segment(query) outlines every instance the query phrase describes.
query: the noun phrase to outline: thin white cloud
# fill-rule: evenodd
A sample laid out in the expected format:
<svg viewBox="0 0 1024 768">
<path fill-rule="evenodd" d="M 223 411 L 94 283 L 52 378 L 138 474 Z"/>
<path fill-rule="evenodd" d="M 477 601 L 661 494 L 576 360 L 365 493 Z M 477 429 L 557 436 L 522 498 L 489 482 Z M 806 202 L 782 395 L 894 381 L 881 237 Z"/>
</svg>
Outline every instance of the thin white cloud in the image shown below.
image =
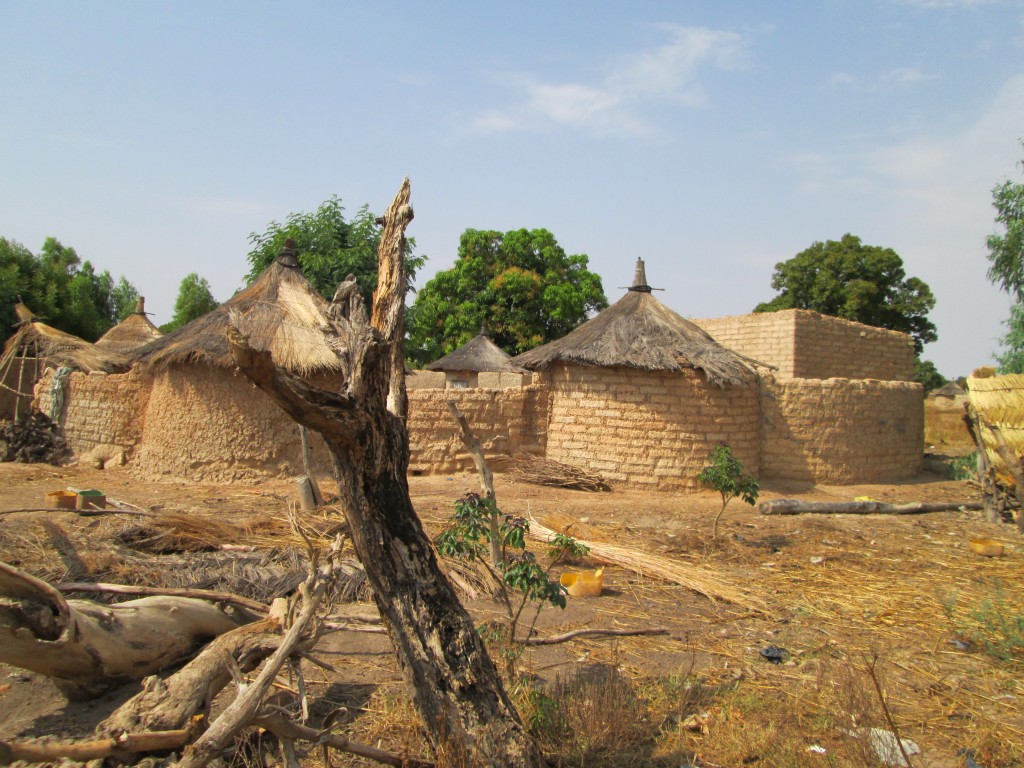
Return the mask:
<svg viewBox="0 0 1024 768">
<path fill-rule="evenodd" d="M 926 74 L 916 67 L 899 67 L 870 78 L 859 77 L 847 72 L 840 72 L 832 74 L 827 81 L 830 87 L 846 87 L 869 92 L 910 85 L 935 78 L 934 76 Z"/>
<path fill-rule="evenodd" d="M 745 65 L 747 38 L 735 32 L 662 23 L 659 28 L 667 35 L 667 42 L 649 50 L 615 58 L 610 63 L 611 72 L 598 82 L 547 82 L 528 75 L 506 78 L 506 84 L 515 94 L 513 102 L 506 107 L 482 113 L 472 123 L 479 132 L 502 132 L 545 129 L 555 126 L 573 127 L 600 134 L 645 135 L 655 131 L 642 115 L 644 105 L 669 102 L 697 108 L 707 102 L 707 95 L 698 76 L 701 68 L 710 67 L 722 70 L 735 69 Z"/>
<path fill-rule="evenodd" d="M 180 200 L 181 207 L 188 213 L 198 217 L 242 217 L 246 218 L 258 215 L 269 218 L 273 216 L 273 212 L 270 206 L 263 202 L 229 197 L 190 197 Z"/>
</svg>

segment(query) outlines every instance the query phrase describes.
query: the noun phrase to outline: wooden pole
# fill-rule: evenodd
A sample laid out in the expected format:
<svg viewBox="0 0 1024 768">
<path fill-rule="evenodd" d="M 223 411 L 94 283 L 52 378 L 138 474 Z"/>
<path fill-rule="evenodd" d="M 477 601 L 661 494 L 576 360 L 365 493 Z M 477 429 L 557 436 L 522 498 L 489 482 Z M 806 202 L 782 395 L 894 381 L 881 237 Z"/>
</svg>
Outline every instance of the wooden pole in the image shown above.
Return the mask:
<svg viewBox="0 0 1024 768">
<path fill-rule="evenodd" d="M 313 468 L 312 450 L 307 428 L 302 424 L 298 425 L 300 437 L 304 472 L 309 484 L 314 509 L 324 505 L 324 499 L 316 480 Z M 302 498 L 302 492 L 300 489 L 300 502 Z M 302 482 L 302 478 L 299 479 L 300 487 Z M 304 505 L 303 510 L 307 509 Z"/>
</svg>

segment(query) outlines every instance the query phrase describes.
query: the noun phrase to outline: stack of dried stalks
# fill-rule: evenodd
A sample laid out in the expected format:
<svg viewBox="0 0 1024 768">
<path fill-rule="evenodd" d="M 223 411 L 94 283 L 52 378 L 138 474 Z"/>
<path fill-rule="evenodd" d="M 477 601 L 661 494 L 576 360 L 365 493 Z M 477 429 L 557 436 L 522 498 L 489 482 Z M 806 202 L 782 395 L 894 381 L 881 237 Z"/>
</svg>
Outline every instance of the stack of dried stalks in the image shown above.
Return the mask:
<svg viewBox="0 0 1024 768">
<path fill-rule="evenodd" d="M 0 430 L 0 461 L 11 462 L 56 464 L 68 454 L 68 446 L 57 427 L 49 417 L 39 411 L 34 411 L 14 421 L 4 423 Z"/>
<path fill-rule="evenodd" d="M 979 416 L 982 428 L 980 432 L 989 464 L 996 472 L 1000 481 L 1010 488 L 1014 485 L 1013 475 L 998 450 L 999 440 L 991 426 L 997 428 L 1007 446 L 1018 458 L 1024 455 L 1024 375 L 1013 374 L 987 377 L 973 375 L 967 379 L 971 409 Z"/>
<path fill-rule="evenodd" d="M 701 567 L 641 551 L 604 542 L 576 539 L 590 549 L 589 556 L 598 561 L 623 567 L 643 575 L 683 586 L 707 597 L 713 601 L 722 600 L 743 608 L 762 613 L 767 612 L 767 605 L 763 600 L 722 576 L 711 572 L 705 567 Z M 534 519 L 530 523 L 530 536 L 547 543 L 552 541 L 557 533 Z"/>
<path fill-rule="evenodd" d="M 605 480 L 600 476 L 577 467 L 568 465 L 549 459 L 525 453 L 518 453 L 513 457 L 510 474 L 514 479 L 532 484 L 595 492 L 608 492 L 612 489 Z"/>
</svg>

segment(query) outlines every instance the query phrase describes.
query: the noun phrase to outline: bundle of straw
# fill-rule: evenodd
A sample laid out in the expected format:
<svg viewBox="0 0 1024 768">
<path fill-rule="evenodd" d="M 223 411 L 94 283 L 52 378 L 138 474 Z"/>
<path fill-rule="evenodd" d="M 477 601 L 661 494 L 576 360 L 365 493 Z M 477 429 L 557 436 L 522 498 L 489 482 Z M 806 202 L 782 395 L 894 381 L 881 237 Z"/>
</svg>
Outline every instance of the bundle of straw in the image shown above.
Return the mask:
<svg viewBox="0 0 1024 768">
<path fill-rule="evenodd" d="M 989 464 L 994 468 L 1002 482 L 1012 487 L 1014 483 L 1012 475 L 997 450 L 998 439 L 988 425 L 997 427 L 1007 445 L 1017 457 L 1024 455 L 1024 375 L 1013 374 L 1000 376 L 982 377 L 973 375 L 967 379 L 971 407 L 980 419 L 982 427 L 980 431 Z"/>
<path fill-rule="evenodd" d="M 589 556 L 604 563 L 621 566 L 643 575 L 679 585 L 697 592 L 714 601 L 721 600 L 760 613 L 767 613 L 767 606 L 764 601 L 742 589 L 725 578 L 693 565 L 644 552 L 604 542 L 576 540 L 590 549 Z M 531 518 L 529 536 L 549 544 L 557 533 Z"/>
</svg>

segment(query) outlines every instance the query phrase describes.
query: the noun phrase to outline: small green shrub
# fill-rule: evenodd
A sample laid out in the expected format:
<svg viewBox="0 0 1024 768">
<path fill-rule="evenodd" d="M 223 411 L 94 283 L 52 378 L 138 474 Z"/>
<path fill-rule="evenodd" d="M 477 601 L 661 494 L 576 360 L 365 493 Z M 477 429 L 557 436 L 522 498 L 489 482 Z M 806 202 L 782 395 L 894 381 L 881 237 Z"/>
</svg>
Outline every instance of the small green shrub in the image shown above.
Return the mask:
<svg viewBox="0 0 1024 768">
<path fill-rule="evenodd" d="M 957 637 L 968 644 L 975 646 L 990 657 L 1004 663 L 1024 663 L 1024 614 L 1008 604 L 1000 582 L 995 583 L 991 597 L 986 597 L 964 614 L 958 610 L 959 597 L 955 594 L 948 595 L 943 602 L 943 607 Z"/>
<path fill-rule="evenodd" d="M 756 503 L 759 493 L 759 483 L 753 475 L 746 474 L 740 460 L 735 457 L 727 443 L 714 448 L 709 457 L 709 462 L 696 477 L 703 485 L 720 493 L 722 506 L 714 522 L 713 537 L 717 539 L 719 521 L 732 498 L 741 497 L 743 501 L 751 505 Z"/>
</svg>

